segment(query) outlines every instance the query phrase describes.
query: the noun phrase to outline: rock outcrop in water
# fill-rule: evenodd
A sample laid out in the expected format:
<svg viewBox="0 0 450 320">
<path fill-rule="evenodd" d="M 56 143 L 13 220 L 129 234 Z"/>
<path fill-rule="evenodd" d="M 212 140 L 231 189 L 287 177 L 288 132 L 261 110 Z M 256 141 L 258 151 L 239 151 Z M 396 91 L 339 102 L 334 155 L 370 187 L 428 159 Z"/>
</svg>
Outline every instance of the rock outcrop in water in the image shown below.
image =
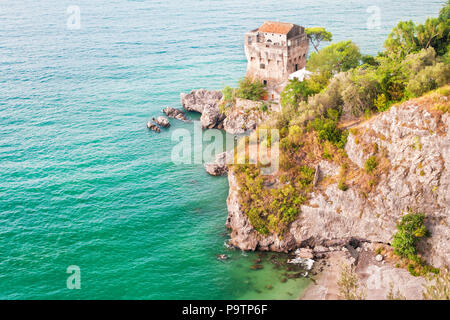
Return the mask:
<svg viewBox="0 0 450 320">
<path fill-rule="evenodd" d="M 220 102 L 223 97 L 222 91 L 216 91 L 201 89 L 198 90 L 192 90 L 190 94 L 181 93 L 180 95 L 181 103 L 185 110 L 193 112 L 197 112 L 202 115 L 200 119 L 203 129 L 211 129 L 215 128 L 222 129 L 223 127 L 223 120 L 225 119 L 225 115 L 220 112 L 219 107 Z"/>
<path fill-rule="evenodd" d="M 378 183 L 370 193 L 364 194 L 351 184 L 346 191 L 339 190 L 337 183 L 326 184 L 314 189 L 307 204 L 303 205 L 298 218 L 291 224 L 282 238 L 276 235 L 263 236 L 254 229 L 239 204 L 239 187 L 234 172 L 230 171 L 228 175 L 230 189 L 227 201 L 228 209 L 227 226 L 232 230 L 230 244 L 245 250 L 266 250 L 284 252 L 307 246 L 312 247 L 332 241 L 347 240 L 352 237 L 371 242 L 389 243 L 396 231 L 396 224 L 408 209 L 426 214 L 426 225 L 432 236 L 420 244 L 420 251 L 428 262 L 438 267 L 450 264 L 450 173 L 450 138 L 448 134 L 450 123 L 450 117 L 448 113 L 433 111 L 430 107 L 413 100 L 394 107 L 351 130 L 345 149 L 349 159 L 361 169 L 371 154 L 369 146 L 377 145 L 386 152 L 385 157 L 389 167 L 379 178 Z M 326 161 L 320 164 L 322 175 L 337 179 L 339 167 Z"/>
<path fill-rule="evenodd" d="M 203 113 L 205 106 L 212 105 L 216 105 L 218 108 L 218 104 L 223 97 L 222 91 L 216 91 L 210 90 L 200 89 L 198 90 L 192 90 L 190 94 L 180 93 L 181 103 L 185 110 L 193 112 Z"/>
<path fill-rule="evenodd" d="M 258 124 L 262 122 L 266 118 L 267 114 L 261 110 L 263 102 L 241 99 L 237 98 L 233 106 L 227 108 L 226 112 L 222 113 L 219 107 L 223 98 L 222 92 L 202 89 L 194 90 L 188 94 L 180 93 L 181 103 L 185 110 L 195 112 L 201 113 L 200 119 L 203 129 L 222 129 L 231 134 L 242 134 L 254 130 Z"/>
<path fill-rule="evenodd" d="M 161 127 L 166 128 L 170 127 L 170 123 L 168 119 L 162 116 L 159 117 L 155 119 L 155 118 L 152 119 L 155 123 Z"/>
<path fill-rule="evenodd" d="M 170 118 L 172 118 L 177 119 L 183 121 L 187 121 L 187 119 L 184 112 L 178 109 L 176 109 L 171 107 L 167 107 L 162 111 Z"/>
<path fill-rule="evenodd" d="M 154 123 L 150 121 L 147 124 L 147 128 L 152 131 L 159 133 L 160 133 L 161 130 L 159 126 Z"/>
</svg>

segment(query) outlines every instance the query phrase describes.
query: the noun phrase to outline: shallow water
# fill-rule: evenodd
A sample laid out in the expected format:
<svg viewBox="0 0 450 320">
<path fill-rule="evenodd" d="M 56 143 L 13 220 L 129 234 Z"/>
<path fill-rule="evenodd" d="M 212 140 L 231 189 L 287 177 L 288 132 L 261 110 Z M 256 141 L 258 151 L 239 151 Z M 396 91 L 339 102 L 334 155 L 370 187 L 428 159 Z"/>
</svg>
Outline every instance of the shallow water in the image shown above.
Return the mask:
<svg viewBox="0 0 450 320">
<path fill-rule="evenodd" d="M 173 142 L 170 135 L 176 127 L 193 132 L 193 124 L 172 121 L 173 128 L 158 135 L 147 131 L 145 123 L 165 106 L 179 106 L 179 93 L 202 87 L 215 89 L 234 84 L 245 72 L 246 63 L 243 48 L 243 34 L 266 20 L 288 21 L 307 26 L 326 26 L 334 35 L 335 40 L 353 39 L 365 53 L 377 53 L 391 28 L 401 19 L 424 20 L 427 15 L 436 15 L 444 1 L 282 1 L 130 1 L 123 0 L 73 1 L 0 1 L 0 299 L 126 299 L 187 299 L 296 298 L 309 281 L 302 279 L 290 279 L 282 284 L 283 272 L 266 261 L 262 270 L 250 270 L 257 254 L 229 251 L 223 245 L 229 235 L 224 227 L 226 216 L 227 179 L 209 177 L 200 165 L 175 165 L 170 159 Z M 66 289 L 66 269 L 71 264 L 81 268 L 81 290 Z M 81 30 L 68 30 L 66 8 L 74 3 L 81 9 Z M 367 29 L 367 7 L 375 5 L 381 9 L 380 29 Z M 230 253 L 231 259 L 224 262 L 216 260 L 219 253 Z"/>
</svg>

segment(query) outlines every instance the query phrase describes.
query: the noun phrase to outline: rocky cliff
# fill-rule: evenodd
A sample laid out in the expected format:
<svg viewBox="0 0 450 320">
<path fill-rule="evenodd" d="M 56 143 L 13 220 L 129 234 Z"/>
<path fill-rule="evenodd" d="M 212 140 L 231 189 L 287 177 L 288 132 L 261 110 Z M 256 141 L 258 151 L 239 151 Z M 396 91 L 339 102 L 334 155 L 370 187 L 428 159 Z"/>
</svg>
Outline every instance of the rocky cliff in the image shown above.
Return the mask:
<svg viewBox="0 0 450 320">
<path fill-rule="evenodd" d="M 241 209 L 239 201 L 239 186 L 235 175 L 231 169 L 228 176 L 230 189 L 227 201 L 228 209 L 227 226 L 232 230 L 230 244 L 245 250 L 253 250 L 290 251 L 296 248 L 337 243 L 353 238 L 371 242 L 389 243 L 396 231 L 396 225 L 400 218 L 409 209 L 426 214 L 426 224 L 431 233 L 431 237 L 421 244 L 421 254 L 432 264 L 438 267 L 450 264 L 450 159 L 449 114 L 438 110 L 424 99 L 416 99 L 394 107 L 351 129 L 345 149 L 351 164 L 356 168 L 363 168 L 368 158 L 378 151 L 382 153 L 385 169 L 380 175 L 376 183 L 369 191 L 363 192 L 359 186 L 360 182 L 349 173 L 347 178 L 348 190 L 342 191 L 338 187 L 339 164 L 323 160 L 316 164 L 320 172 L 320 180 L 309 196 L 308 202 L 302 206 L 300 215 L 282 236 L 276 235 L 263 236 L 254 229 Z"/>
</svg>

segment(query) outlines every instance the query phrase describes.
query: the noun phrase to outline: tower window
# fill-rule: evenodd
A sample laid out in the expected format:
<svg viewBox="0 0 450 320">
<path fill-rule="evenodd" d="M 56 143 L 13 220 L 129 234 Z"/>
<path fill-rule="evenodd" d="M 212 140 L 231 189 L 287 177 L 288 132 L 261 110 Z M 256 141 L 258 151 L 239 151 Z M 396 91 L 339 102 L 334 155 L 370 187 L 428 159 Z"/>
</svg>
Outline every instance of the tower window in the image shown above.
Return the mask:
<svg viewBox="0 0 450 320">
<path fill-rule="evenodd" d="M 260 64 L 260 69 L 265 69 L 265 64 Z"/>
</svg>

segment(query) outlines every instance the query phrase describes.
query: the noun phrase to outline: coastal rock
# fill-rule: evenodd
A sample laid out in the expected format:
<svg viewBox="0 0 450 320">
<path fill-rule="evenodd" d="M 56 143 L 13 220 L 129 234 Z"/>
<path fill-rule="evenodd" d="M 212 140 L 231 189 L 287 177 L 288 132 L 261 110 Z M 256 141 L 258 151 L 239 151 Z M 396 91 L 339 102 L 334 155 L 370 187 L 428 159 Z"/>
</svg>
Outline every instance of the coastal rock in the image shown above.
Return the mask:
<svg viewBox="0 0 450 320">
<path fill-rule="evenodd" d="M 218 107 L 219 106 L 211 104 L 207 104 L 209 105 L 205 105 L 200 119 L 202 126 L 203 129 L 214 129 L 212 128 L 222 129 L 223 127 L 223 122 L 225 118 L 225 115 L 220 112 Z"/>
<path fill-rule="evenodd" d="M 154 123 L 150 121 L 147 124 L 147 128 L 152 131 L 159 133 L 161 132 L 160 127 Z"/>
<path fill-rule="evenodd" d="M 312 249 L 304 248 L 299 248 L 301 249 L 297 249 L 295 253 L 296 255 L 297 256 L 304 259 L 312 259 L 314 258 L 314 254 Z"/>
<path fill-rule="evenodd" d="M 298 217 L 289 227 L 281 239 L 275 234 L 264 236 L 258 233 L 251 225 L 245 213 L 241 210 L 239 202 L 239 186 L 233 172 L 228 173 L 229 186 L 227 226 L 231 229 L 231 244 L 243 250 L 263 250 L 287 252 L 303 246 L 319 246 L 333 239 L 348 240 L 350 236 L 371 242 L 390 243 L 395 232 L 398 221 L 409 210 L 426 213 L 426 225 L 432 236 L 419 243 L 419 251 L 429 263 L 437 267 L 450 265 L 450 175 L 450 139 L 448 135 L 450 124 L 450 113 L 439 113 L 419 103 L 408 101 L 374 117 L 368 121 L 362 123 L 353 129 L 345 148 L 348 156 L 356 166 L 363 168 L 366 160 L 371 154 L 369 147 L 377 144 L 386 169 L 377 177 L 378 181 L 366 195 L 352 186 L 346 191 L 339 190 L 337 183 L 326 184 L 320 191 L 314 190 L 309 196 L 308 203 L 302 206 Z M 338 170 L 330 167 L 327 173 L 332 174 Z M 355 131 L 359 132 L 358 136 L 354 136 Z"/>
<path fill-rule="evenodd" d="M 200 119 L 203 129 L 211 129 L 215 128 L 222 129 L 223 127 L 223 120 L 225 119 L 225 115 L 220 112 L 219 107 L 220 102 L 223 97 L 222 91 L 216 91 L 210 90 L 200 89 L 198 90 L 192 90 L 190 94 L 181 93 L 180 95 L 181 103 L 185 110 L 193 112 L 197 112 L 202 114 Z"/>
<path fill-rule="evenodd" d="M 155 119 L 155 118 L 152 119 L 155 123 L 161 127 L 167 128 L 170 127 L 170 123 L 168 119 L 165 117 L 161 116 Z"/>
<path fill-rule="evenodd" d="M 223 123 L 224 129 L 227 132 L 231 134 L 242 134 L 247 132 L 252 131 L 262 122 L 267 118 L 265 113 L 258 110 L 247 110 L 247 111 L 237 108 L 233 108 L 227 115 Z"/>
<path fill-rule="evenodd" d="M 355 271 L 359 279 L 359 287 L 363 289 L 366 294 L 366 300 L 386 300 L 391 290 L 402 295 L 409 300 L 414 300 L 423 299 L 422 293 L 426 282 L 424 278 L 412 276 L 406 269 L 398 268 L 389 263 L 377 265 L 371 263 L 373 260 L 373 252 L 364 252 L 362 258 L 359 263 L 355 266 Z M 330 254 L 329 263 L 317 278 L 315 284 L 307 288 L 302 294 L 301 300 L 336 300 L 341 299 L 337 283 L 340 277 L 342 264 L 351 265 L 351 260 L 346 253 L 337 251 Z"/>
<path fill-rule="evenodd" d="M 184 112 L 178 109 L 172 108 L 173 107 L 168 107 L 162 110 L 169 118 L 172 118 L 177 119 L 183 121 L 187 121 L 187 119 Z"/>
<path fill-rule="evenodd" d="M 205 106 L 214 106 L 218 108 L 218 105 L 223 96 L 222 91 L 216 91 L 210 90 L 200 89 L 198 90 L 192 90 L 190 94 L 181 93 L 180 95 L 181 103 L 185 110 L 193 112 L 203 113 Z"/>
<path fill-rule="evenodd" d="M 233 152 L 232 150 L 228 152 L 224 152 L 217 155 L 215 161 L 212 163 L 207 163 L 204 165 L 205 169 L 210 175 L 215 176 L 220 176 L 224 175 L 228 173 L 228 167 L 227 163 L 232 163 L 233 157 Z"/>
<path fill-rule="evenodd" d="M 267 110 L 275 110 L 275 107 L 262 101 L 254 101 L 245 99 L 237 98 L 234 106 L 225 112 L 227 115 L 224 121 L 224 130 L 231 134 L 241 134 L 249 132 L 254 130 L 258 124 L 266 120 L 268 116 L 267 112 L 263 111 L 263 106 L 265 106 Z"/>
<path fill-rule="evenodd" d="M 306 270 L 311 270 L 313 266 L 315 261 L 311 259 L 306 258 L 296 257 L 297 258 L 287 260 L 287 263 L 292 264 L 296 264 L 300 265 Z"/>
<path fill-rule="evenodd" d="M 228 259 L 229 258 L 228 255 L 224 254 L 220 254 L 217 256 L 218 260 L 222 260 L 223 261 Z"/>
</svg>

